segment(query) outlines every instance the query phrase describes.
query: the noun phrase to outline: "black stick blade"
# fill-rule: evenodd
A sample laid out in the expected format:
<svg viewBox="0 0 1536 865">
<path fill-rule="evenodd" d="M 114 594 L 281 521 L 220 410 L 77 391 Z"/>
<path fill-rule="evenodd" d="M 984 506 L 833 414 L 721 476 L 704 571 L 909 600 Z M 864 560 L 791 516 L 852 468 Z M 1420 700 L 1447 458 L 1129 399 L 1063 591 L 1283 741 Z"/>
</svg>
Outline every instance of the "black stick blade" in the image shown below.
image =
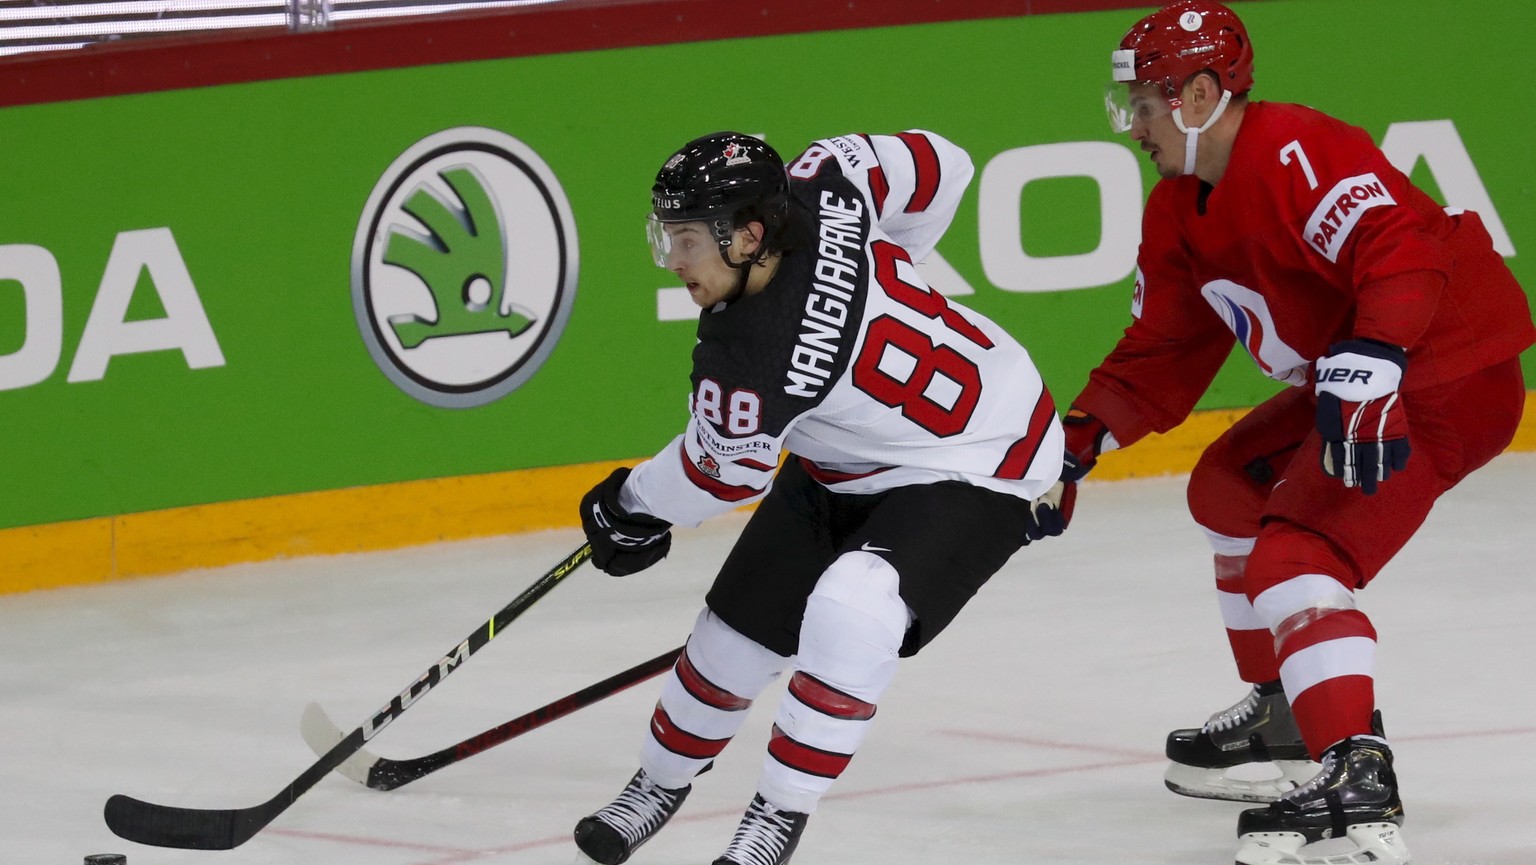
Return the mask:
<svg viewBox="0 0 1536 865">
<path fill-rule="evenodd" d="M 104 810 L 105 823 L 116 835 L 130 841 L 153 846 L 184 849 L 223 850 L 233 849 L 251 838 L 268 821 L 259 819 L 261 809 L 223 810 L 192 809 L 154 804 L 120 794 L 109 797 Z"/>
</svg>

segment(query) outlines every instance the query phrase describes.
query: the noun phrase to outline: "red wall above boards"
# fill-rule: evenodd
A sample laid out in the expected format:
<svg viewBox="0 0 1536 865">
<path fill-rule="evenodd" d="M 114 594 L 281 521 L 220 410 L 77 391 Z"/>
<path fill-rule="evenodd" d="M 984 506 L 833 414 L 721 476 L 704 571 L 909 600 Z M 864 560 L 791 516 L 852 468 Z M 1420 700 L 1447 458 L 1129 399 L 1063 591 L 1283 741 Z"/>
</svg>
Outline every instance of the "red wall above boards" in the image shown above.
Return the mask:
<svg viewBox="0 0 1536 865">
<path fill-rule="evenodd" d="M 0 107 L 255 81 L 500 58 L 721 39 L 964 20 L 1144 7 L 1133 0 L 749 0 L 571 0 L 562 4 L 349 24 L 322 31 L 291 33 L 285 30 L 264 30 L 129 40 L 58 52 L 26 54 L 0 60 Z"/>
</svg>

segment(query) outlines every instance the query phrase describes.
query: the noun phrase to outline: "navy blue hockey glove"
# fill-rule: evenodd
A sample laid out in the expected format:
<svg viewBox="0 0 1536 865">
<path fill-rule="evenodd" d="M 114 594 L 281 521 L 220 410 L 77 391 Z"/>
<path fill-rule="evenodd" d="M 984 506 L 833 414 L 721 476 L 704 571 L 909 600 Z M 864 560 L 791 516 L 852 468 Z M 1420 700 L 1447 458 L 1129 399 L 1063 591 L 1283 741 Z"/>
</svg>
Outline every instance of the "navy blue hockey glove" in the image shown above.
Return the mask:
<svg viewBox="0 0 1536 865">
<path fill-rule="evenodd" d="M 1398 391 L 1406 366 L 1406 352 L 1401 348 L 1372 340 L 1353 339 L 1330 346 L 1329 353 L 1317 361 L 1315 386 L 1317 395 L 1316 427 L 1323 440 L 1321 466 L 1326 475 L 1341 479 L 1346 487 L 1358 487 L 1368 496 L 1395 471 L 1403 471 L 1410 454 L 1408 423 Z"/>
<path fill-rule="evenodd" d="M 592 562 L 610 576 L 625 576 L 639 572 L 653 565 L 668 554 L 671 544 L 670 523 L 645 514 L 629 513 L 618 504 L 619 493 L 630 472 L 630 468 L 618 468 L 583 497 L 580 507 L 581 524 L 593 549 Z"/>
<path fill-rule="evenodd" d="M 1033 540 L 1062 534 L 1070 522 L 1075 505 L 1078 484 L 1093 468 L 1100 454 L 1117 446 L 1104 423 L 1095 417 L 1072 405 L 1062 421 L 1065 437 L 1062 469 L 1059 482 L 1043 496 L 1030 503 L 1031 521 L 1027 529 L 1028 539 Z"/>
<path fill-rule="evenodd" d="M 1024 544 L 1047 537 L 1061 535 L 1069 525 L 1075 504 L 1077 486 L 1075 482 L 1059 481 L 1045 494 L 1030 502 L 1025 531 L 1026 537 Z"/>
<path fill-rule="evenodd" d="M 1070 523 L 1077 493 L 1077 484 L 1095 466 L 1097 457 L 1103 450 L 1114 449 L 1113 439 L 1102 421 L 1073 406 L 1062 420 L 1065 437 L 1063 464 L 1059 482 L 1044 495 L 1031 502 L 1025 542 L 1062 534 Z"/>
</svg>

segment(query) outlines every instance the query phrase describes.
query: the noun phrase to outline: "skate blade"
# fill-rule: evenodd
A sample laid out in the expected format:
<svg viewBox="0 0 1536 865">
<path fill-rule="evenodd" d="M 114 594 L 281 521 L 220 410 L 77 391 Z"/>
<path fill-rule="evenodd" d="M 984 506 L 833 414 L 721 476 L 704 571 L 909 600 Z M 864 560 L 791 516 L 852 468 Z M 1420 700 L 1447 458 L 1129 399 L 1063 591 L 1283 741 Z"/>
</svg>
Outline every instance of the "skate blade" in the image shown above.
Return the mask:
<svg viewBox="0 0 1536 865">
<path fill-rule="evenodd" d="M 1345 839 L 1327 839 L 1308 845 L 1303 834 L 1292 832 L 1251 833 L 1241 836 L 1241 844 L 1236 856 L 1236 865 L 1409 865 L 1411 860 L 1398 825 L 1388 822 L 1355 824 L 1347 827 Z"/>
<path fill-rule="evenodd" d="M 1199 798 L 1258 803 L 1262 804 L 1271 802 L 1310 779 L 1321 769 L 1320 765 L 1312 761 L 1284 760 L 1271 763 L 1247 764 L 1226 769 L 1196 767 L 1172 762 L 1165 772 L 1164 781 L 1169 790 L 1181 795 Z M 1256 771 L 1268 771 L 1271 777 L 1243 777 Z"/>
</svg>

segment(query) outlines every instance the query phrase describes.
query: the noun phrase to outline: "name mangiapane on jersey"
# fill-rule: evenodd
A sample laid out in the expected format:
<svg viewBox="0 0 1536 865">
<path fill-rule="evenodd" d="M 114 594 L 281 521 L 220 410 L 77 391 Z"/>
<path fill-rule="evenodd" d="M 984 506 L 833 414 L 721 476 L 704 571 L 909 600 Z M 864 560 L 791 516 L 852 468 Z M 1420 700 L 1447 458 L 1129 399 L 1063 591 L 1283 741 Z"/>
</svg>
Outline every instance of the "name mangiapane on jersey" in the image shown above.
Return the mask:
<svg viewBox="0 0 1536 865">
<path fill-rule="evenodd" d="M 797 343 L 792 352 L 784 391 L 793 396 L 816 397 L 829 381 L 848 319 L 848 305 L 857 290 L 860 269 L 864 261 L 864 206 L 857 200 L 843 200 L 828 190 L 823 190 L 819 202 L 818 258 L 814 271 L 815 279 L 808 294 Z"/>
</svg>

